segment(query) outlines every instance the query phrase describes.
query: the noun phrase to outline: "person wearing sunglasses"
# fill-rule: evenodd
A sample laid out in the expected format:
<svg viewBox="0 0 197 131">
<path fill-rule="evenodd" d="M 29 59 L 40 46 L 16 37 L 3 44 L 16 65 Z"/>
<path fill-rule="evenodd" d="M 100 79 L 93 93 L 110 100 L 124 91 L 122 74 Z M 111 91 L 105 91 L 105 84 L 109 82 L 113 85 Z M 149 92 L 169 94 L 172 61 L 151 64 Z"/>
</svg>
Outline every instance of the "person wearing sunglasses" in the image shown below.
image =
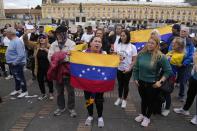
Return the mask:
<svg viewBox="0 0 197 131">
<path fill-rule="evenodd" d="M 50 63 L 49 65 L 48 55 L 48 51 L 50 47 L 50 45 L 48 41 L 48 37 L 46 35 L 42 34 L 41 33 L 38 37 L 38 41 L 37 42 L 33 42 L 29 40 L 27 40 L 27 35 L 25 35 L 23 39 L 26 46 L 30 47 L 35 50 L 34 51 L 35 66 L 34 73 L 37 78 L 38 84 L 41 92 L 41 96 L 37 98 L 40 100 L 44 100 L 48 98 L 47 94 L 46 96 L 45 85 L 45 79 L 49 88 L 49 99 L 52 100 L 53 100 L 53 82 L 48 80 L 47 77 L 47 72 L 49 68 Z"/>
<path fill-rule="evenodd" d="M 47 72 L 49 68 L 50 63 L 49 65 L 48 55 L 48 51 L 50 47 L 50 45 L 48 41 L 48 37 L 46 35 L 42 34 L 38 36 L 38 44 L 36 49 L 34 53 L 35 59 L 35 68 L 34 72 L 37 77 L 37 79 L 41 93 L 42 95 L 37 99 L 42 100 L 47 99 L 48 97 L 46 94 L 45 87 L 45 79 L 46 81 L 49 89 L 49 99 L 52 100 L 53 100 L 53 82 L 48 80 L 47 77 Z"/>
</svg>

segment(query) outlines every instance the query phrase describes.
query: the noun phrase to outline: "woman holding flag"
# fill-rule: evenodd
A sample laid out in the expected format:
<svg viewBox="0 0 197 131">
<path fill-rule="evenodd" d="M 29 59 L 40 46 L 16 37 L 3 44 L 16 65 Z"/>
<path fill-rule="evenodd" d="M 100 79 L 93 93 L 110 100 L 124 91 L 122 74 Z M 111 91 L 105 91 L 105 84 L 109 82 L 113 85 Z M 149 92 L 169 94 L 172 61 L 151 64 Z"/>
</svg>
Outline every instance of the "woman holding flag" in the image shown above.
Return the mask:
<svg viewBox="0 0 197 131">
<path fill-rule="evenodd" d="M 104 128 L 104 123 L 102 115 L 103 111 L 103 100 L 104 102 L 103 95 L 105 93 L 93 93 L 88 91 L 84 91 L 84 94 L 86 102 L 86 106 L 88 111 L 88 115 L 89 115 L 85 122 L 85 126 L 86 125 L 90 126 L 93 120 L 93 104 L 95 103 L 96 105 L 98 117 L 98 127 L 102 128 L 103 126 Z M 95 37 L 97 36 L 93 37 L 90 41 L 89 45 L 90 47 L 86 50 L 83 52 L 92 53 L 107 54 L 106 52 L 101 50 L 102 45 L 102 41 L 100 37 Z"/>
</svg>

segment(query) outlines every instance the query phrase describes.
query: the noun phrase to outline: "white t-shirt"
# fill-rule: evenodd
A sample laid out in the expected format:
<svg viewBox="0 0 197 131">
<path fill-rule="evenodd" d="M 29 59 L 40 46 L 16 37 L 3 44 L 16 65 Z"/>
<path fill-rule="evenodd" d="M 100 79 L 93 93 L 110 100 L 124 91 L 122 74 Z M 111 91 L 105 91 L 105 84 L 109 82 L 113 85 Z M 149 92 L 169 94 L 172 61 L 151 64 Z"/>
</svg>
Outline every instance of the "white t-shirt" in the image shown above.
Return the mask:
<svg viewBox="0 0 197 131">
<path fill-rule="evenodd" d="M 137 51 L 136 47 L 132 44 L 131 43 L 127 44 L 117 43 L 119 44 L 115 43 L 114 46 L 114 52 L 116 52 L 122 59 L 118 68 L 119 70 L 124 71 L 125 69 L 129 69 L 130 67 L 131 62 L 132 64 L 132 58 L 133 56 L 137 56 Z"/>
<path fill-rule="evenodd" d="M 84 33 L 82 36 L 81 41 L 83 41 L 87 43 L 89 43 L 89 42 L 94 35 L 94 33 L 90 34 Z"/>
<path fill-rule="evenodd" d="M 114 43 L 114 44 L 118 44 L 120 37 L 119 35 L 116 35 L 116 39 Z"/>
<path fill-rule="evenodd" d="M 4 45 L 5 46 L 9 46 L 10 40 L 6 37 L 8 36 L 4 37 L 3 41 Z"/>
</svg>

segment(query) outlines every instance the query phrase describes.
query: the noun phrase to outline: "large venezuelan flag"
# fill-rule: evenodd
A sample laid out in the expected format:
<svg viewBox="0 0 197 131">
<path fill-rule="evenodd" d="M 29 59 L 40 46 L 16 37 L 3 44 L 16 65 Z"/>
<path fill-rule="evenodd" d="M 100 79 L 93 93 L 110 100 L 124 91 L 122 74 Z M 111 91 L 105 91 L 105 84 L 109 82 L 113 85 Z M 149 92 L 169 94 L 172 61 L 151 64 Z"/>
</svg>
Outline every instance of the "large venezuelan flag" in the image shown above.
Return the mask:
<svg viewBox="0 0 197 131">
<path fill-rule="evenodd" d="M 115 83 L 116 76 L 117 72 L 117 67 L 119 64 L 119 57 L 115 55 L 110 55 L 91 53 L 86 53 L 82 52 L 72 51 L 71 54 L 70 60 L 71 80 L 71 84 L 74 88 L 78 88 L 84 90 L 92 92 L 104 92 L 113 90 Z"/>
<path fill-rule="evenodd" d="M 74 51 L 82 51 L 87 49 L 88 48 L 88 44 L 84 43 L 82 44 L 75 45 Z"/>
<path fill-rule="evenodd" d="M 131 37 L 131 43 L 135 43 L 134 44 L 136 47 L 138 51 L 142 49 L 147 41 L 149 40 L 151 32 L 154 30 L 152 29 L 147 29 L 145 30 L 133 31 L 130 33 Z M 161 36 L 161 41 L 166 42 L 167 42 L 169 38 L 172 34 L 171 32 L 172 28 L 171 26 L 163 26 L 165 27 L 156 28 L 159 32 Z"/>
</svg>

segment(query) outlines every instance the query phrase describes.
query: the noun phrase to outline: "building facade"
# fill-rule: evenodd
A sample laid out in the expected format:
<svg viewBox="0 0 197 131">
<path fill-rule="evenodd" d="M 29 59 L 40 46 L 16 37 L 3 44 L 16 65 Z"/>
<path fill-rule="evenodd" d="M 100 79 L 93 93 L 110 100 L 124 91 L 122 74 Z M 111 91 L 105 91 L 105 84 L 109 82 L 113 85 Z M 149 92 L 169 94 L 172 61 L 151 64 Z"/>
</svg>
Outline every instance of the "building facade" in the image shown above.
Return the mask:
<svg viewBox="0 0 197 131">
<path fill-rule="evenodd" d="M 4 18 L 5 17 L 4 6 L 3 0 L 0 0 L 0 18 Z"/>
<path fill-rule="evenodd" d="M 45 18 L 63 19 L 68 20 L 75 21 L 77 17 L 82 16 L 88 21 L 107 21 L 111 23 L 127 23 L 138 24 L 152 22 L 163 22 L 167 20 L 171 20 L 183 23 L 196 24 L 197 24 L 197 6 L 191 6 L 190 4 L 184 3 L 163 3 L 141 2 L 126 1 L 122 2 L 112 1 L 104 2 L 100 1 L 96 2 L 87 1 L 82 3 L 73 1 L 73 2 L 68 1 L 68 2 L 65 1 L 61 3 L 52 3 L 51 0 L 47 0 L 46 4 L 42 4 L 42 17 Z"/>
<path fill-rule="evenodd" d="M 31 20 L 32 22 L 36 22 L 40 20 L 42 17 L 41 10 L 39 9 L 5 9 L 5 14 L 6 18 L 12 19 L 25 20 Z"/>
</svg>

